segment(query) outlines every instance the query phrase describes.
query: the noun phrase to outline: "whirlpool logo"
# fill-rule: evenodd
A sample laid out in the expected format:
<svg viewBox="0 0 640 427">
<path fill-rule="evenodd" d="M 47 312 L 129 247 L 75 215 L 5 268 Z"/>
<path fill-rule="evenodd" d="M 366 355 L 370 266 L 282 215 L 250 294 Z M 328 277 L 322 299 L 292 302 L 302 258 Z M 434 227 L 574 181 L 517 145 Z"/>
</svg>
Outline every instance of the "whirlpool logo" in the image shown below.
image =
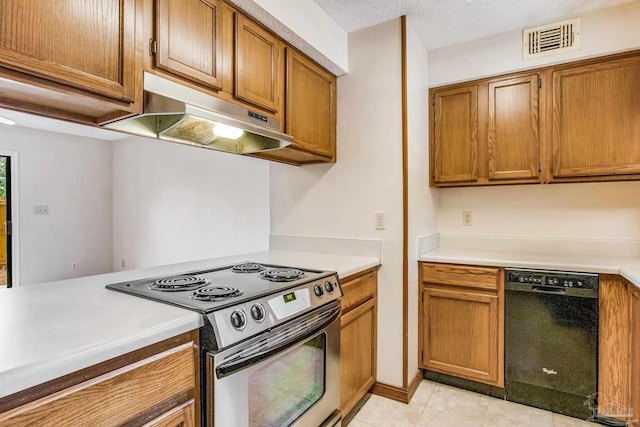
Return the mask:
<svg viewBox="0 0 640 427">
<path fill-rule="evenodd" d="M 542 369 L 543 373 L 547 374 L 548 375 L 557 375 L 557 371 L 543 367 Z"/>
</svg>

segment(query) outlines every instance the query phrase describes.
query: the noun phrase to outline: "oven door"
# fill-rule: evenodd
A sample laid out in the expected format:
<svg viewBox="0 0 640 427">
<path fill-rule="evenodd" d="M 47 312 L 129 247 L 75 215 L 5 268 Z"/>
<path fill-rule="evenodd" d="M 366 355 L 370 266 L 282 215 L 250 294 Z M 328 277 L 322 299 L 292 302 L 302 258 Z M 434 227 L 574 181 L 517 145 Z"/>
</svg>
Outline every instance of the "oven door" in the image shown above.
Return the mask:
<svg viewBox="0 0 640 427">
<path fill-rule="evenodd" d="M 322 424 L 338 409 L 340 392 L 340 303 L 335 301 L 323 307 L 280 326 L 269 332 L 218 353 L 207 353 L 207 414 L 208 424 L 218 427 L 317 426 Z M 330 425 L 341 425 L 335 421 Z"/>
</svg>

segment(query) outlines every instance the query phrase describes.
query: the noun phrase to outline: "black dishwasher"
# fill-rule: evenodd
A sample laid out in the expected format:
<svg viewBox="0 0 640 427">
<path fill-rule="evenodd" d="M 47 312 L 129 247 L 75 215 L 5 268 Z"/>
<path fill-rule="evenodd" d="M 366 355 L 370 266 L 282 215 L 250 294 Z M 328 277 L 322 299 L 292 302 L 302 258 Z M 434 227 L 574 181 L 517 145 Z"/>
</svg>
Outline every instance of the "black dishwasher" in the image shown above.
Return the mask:
<svg viewBox="0 0 640 427">
<path fill-rule="evenodd" d="M 598 276 L 594 274 L 537 270 L 505 269 L 505 389 L 506 399 L 578 418 L 586 419 L 594 414 L 584 402 L 597 391 L 598 307 Z"/>
</svg>

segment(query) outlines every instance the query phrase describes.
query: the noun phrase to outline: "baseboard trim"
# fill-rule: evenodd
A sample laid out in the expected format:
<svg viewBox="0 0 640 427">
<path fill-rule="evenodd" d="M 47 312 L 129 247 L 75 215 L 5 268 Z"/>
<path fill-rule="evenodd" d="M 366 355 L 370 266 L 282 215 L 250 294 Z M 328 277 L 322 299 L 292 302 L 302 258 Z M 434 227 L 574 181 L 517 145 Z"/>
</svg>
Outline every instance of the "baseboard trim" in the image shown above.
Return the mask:
<svg viewBox="0 0 640 427">
<path fill-rule="evenodd" d="M 423 378 L 422 370 L 418 369 L 412 378 L 407 388 L 406 389 L 377 382 L 372 386 L 371 393 L 403 403 L 409 403 L 415 393 Z"/>
<path fill-rule="evenodd" d="M 423 373 L 421 369 L 417 369 L 414 375 L 409 384 L 408 389 L 408 401 L 410 401 L 414 395 L 417 390 L 423 379 Z"/>
</svg>

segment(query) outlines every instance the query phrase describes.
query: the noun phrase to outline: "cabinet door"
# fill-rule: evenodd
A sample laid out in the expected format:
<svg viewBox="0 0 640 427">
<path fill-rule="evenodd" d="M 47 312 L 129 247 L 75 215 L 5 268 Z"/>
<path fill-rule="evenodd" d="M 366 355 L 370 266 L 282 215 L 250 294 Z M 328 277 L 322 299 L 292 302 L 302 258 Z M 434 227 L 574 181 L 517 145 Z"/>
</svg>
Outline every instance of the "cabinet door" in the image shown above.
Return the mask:
<svg viewBox="0 0 640 427">
<path fill-rule="evenodd" d="M 335 157 L 336 119 L 336 81 L 335 77 L 288 47 L 287 51 L 286 106 L 286 132 L 294 137 L 296 146 L 333 158 Z"/>
<path fill-rule="evenodd" d="M 284 61 L 283 44 L 275 36 L 241 14 L 236 13 L 235 44 L 235 88 L 234 97 L 261 107 L 272 112 L 277 112 L 280 101 L 281 77 L 282 61 Z"/>
<path fill-rule="evenodd" d="M 472 181 L 476 181 L 478 174 L 477 160 L 478 140 L 478 94 L 477 85 L 441 91 L 434 94 L 434 134 L 433 138 L 435 183 Z"/>
<path fill-rule="evenodd" d="M 0 65 L 116 99 L 130 102 L 134 100 L 135 56 L 135 0 L 2 0 L 0 4 Z"/>
<path fill-rule="evenodd" d="M 552 146 L 553 166 L 552 171 L 554 177 L 569 177 L 632 174 L 640 173 L 640 96 L 640 56 L 564 69 L 553 73 L 553 127 Z"/>
<path fill-rule="evenodd" d="M 428 369 L 494 385 L 498 383 L 498 332 L 499 328 L 498 297 L 493 295 L 462 291 L 423 287 L 423 298 L 423 366 Z"/>
<path fill-rule="evenodd" d="M 363 396 L 375 382 L 376 370 L 375 364 L 376 340 L 376 314 L 375 299 L 370 299 L 342 316 L 341 321 L 341 385 L 340 408 L 343 414 L 348 413 Z"/>
<path fill-rule="evenodd" d="M 607 399 L 625 407 L 629 407 L 629 391 L 630 385 L 629 356 L 631 352 L 631 347 L 629 331 L 630 307 L 629 295 L 626 281 L 618 275 L 601 275 L 599 284 L 598 367 L 598 392 Z"/>
<path fill-rule="evenodd" d="M 221 30 L 222 26 L 221 7 L 219 0 L 157 0 L 156 7 L 156 25 L 158 49 L 156 56 L 156 67 L 178 75 L 194 82 L 218 89 L 222 88 L 222 40 Z"/>
<path fill-rule="evenodd" d="M 488 144 L 489 178 L 495 180 L 533 178 L 538 178 L 539 147 L 538 114 L 538 74 L 533 75 L 489 82 L 489 123 Z"/>
</svg>

